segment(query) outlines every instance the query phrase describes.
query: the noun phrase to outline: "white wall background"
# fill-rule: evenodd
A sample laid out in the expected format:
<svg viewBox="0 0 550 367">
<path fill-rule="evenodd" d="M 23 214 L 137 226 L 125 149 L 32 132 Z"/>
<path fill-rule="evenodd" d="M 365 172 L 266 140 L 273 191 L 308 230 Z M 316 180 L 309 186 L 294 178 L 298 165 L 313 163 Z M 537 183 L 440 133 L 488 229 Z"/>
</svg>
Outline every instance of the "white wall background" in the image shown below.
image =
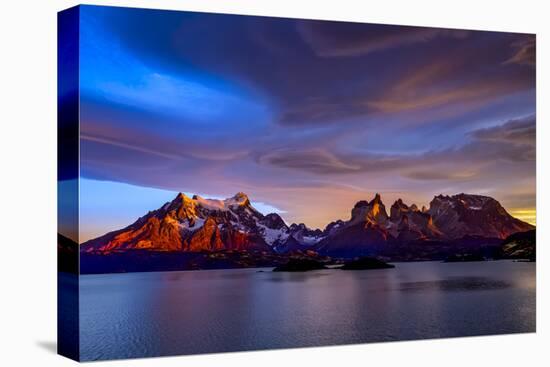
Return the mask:
<svg viewBox="0 0 550 367">
<path fill-rule="evenodd" d="M 70 365 L 74 363 L 55 354 L 56 322 L 56 11 L 78 4 L 74 1 L 53 0 L 31 1 L 3 1 L 0 16 L 0 87 L 2 91 L 0 109 L 0 234 L 0 364 L 4 366 L 29 366 Z M 354 1 L 258 0 L 104 1 L 94 0 L 95 4 L 145 7 L 354 21 L 537 33 L 538 163 L 538 263 L 537 334 L 388 343 L 365 345 L 149 359 L 111 362 L 102 362 L 96 365 L 179 366 L 183 363 L 189 366 L 330 366 L 348 364 L 379 365 L 463 366 L 467 365 L 530 366 L 547 365 L 550 336 L 549 249 L 550 232 L 548 228 L 549 186 L 550 129 L 547 123 L 549 111 L 550 60 L 549 49 L 550 29 L 544 0 L 507 1 L 503 0 L 414 0 Z"/>
</svg>

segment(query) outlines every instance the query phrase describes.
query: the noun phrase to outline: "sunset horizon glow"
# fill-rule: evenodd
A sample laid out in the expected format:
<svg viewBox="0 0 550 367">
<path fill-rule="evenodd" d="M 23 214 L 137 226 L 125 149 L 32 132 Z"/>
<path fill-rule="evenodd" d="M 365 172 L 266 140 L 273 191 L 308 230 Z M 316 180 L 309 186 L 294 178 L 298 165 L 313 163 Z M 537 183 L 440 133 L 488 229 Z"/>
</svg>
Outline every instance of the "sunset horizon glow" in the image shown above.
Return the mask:
<svg viewBox="0 0 550 367">
<path fill-rule="evenodd" d="M 80 216 L 79 243 L 129 225 L 139 217 L 173 199 L 180 192 L 222 199 L 244 191 L 260 212 L 278 212 L 287 223 L 304 223 L 311 228 L 323 228 L 333 220 L 348 219 L 353 205 L 360 200 L 370 200 L 379 192 L 387 210 L 399 197 L 409 205 L 428 206 L 433 196 L 466 193 L 494 197 L 514 217 L 535 225 L 536 217 L 536 164 L 535 35 L 527 34 L 261 17 L 107 7 L 80 6 Z"/>
</svg>

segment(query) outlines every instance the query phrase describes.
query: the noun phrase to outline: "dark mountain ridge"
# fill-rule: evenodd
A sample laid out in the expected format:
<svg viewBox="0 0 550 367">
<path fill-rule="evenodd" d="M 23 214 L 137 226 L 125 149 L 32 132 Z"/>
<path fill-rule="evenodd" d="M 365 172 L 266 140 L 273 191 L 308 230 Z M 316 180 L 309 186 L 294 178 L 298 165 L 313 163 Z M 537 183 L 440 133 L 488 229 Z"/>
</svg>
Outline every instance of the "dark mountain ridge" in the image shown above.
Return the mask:
<svg viewBox="0 0 550 367">
<path fill-rule="evenodd" d="M 463 194 L 449 196 L 437 195 L 430 203 L 429 208 L 420 209 L 414 204 L 409 206 L 399 199 L 391 205 L 389 215 L 379 193 L 371 201 L 361 200 L 352 208 L 350 220 L 337 220 L 327 225 L 325 229 L 310 229 L 304 223 L 287 225 L 277 213 L 264 215 L 254 208 L 246 194 L 239 193 L 225 200 L 206 199 L 196 195 L 191 198 L 181 193 L 170 202 L 138 219 L 128 226 L 80 244 L 80 254 L 103 255 L 133 251 L 167 253 L 211 253 L 232 251 L 254 253 L 256 257 L 307 252 L 338 258 L 352 258 L 358 256 L 381 256 L 391 260 L 418 260 L 442 258 L 454 251 L 478 249 L 498 246 L 504 239 L 513 234 L 531 230 L 535 227 L 512 217 L 495 199 L 486 196 Z"/>
</svg>

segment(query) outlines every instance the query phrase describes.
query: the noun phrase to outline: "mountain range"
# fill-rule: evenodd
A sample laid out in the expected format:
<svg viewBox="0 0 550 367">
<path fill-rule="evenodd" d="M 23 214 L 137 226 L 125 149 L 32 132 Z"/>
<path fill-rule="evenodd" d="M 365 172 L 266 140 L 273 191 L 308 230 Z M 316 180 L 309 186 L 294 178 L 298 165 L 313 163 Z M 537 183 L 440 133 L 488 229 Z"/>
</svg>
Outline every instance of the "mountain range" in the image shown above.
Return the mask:
<svg viewBox="0 0 550 367">
<path fill-rule="evenodd" d="M 380 256 L 395 260 L 410 260 L 429 259 L 454 251 L 468 251 L 490 245 L 499 244 L 510 235 L 535 229 L 532 225 L 513 217 L 494 199 L 487 196 L 464 194 L 449 196 L 439 195 L 434 197 L 428 208 L 405 204 L 401 199 L 394 202 L 388 211 L 378 193 L 371 201 L 363 200 L 356 203 L 348 220 L 337 220 L 328 224 L 324 229 L 310 229 L 304 223 L 288 225 L 277 213 L 264 215 L 253 207 L 247 195 L 241 192 L 225 200 L 207 199 L 197 195 L 190 197 L 180 192 L 172 201 L 141 217 L 126 227 L 80 244 L 80 254 L 105 255 L 136 251 L 162 253 L 213 253 L 232 251 L 269 255 L 279 255 L 297 252 L 309 251 L 319 255 L 340 258 L 352 258 L 358 256 Z"/>
</svg>

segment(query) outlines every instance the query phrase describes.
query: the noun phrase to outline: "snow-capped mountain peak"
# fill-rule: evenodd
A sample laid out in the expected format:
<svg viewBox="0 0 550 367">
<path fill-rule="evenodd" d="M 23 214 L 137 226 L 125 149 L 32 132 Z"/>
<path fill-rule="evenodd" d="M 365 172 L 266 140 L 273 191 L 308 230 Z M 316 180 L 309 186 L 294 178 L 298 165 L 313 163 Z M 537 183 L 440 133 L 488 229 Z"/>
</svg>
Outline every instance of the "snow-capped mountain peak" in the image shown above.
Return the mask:
<svg viewBox="0 0 550 367">
<path fill-rule="evenodd" d="M 350 221 L 338 220 L 329 224 L 324 230 L 309 228 L 303 223 L 288 226 L 277 213 L 264 215 L 255 209 L 246 194 L 241 192 L 227 199 L 209 199 L 196 195 L 190 197 L 180 192 L 174 200 L 147 214 L 121 230 L 111 232 L 82 244 L 81 249 L 86 252 L 104 252 L 123 251 L 135 249 L 161 251 L 187 251 L 192 252 L 234 250 L 278 252 L 313 249 L 323 254 L 351 254 L 365 246 L 428 240 L 452 240 L 468 236 L 484 236 L 490 238 L 504 238 L 510 234 L 529 230 L 534 227 L 513 217 L 494 199 L 486 196 L 461 194 L 450 196 L 435 196 L 429 208 L 420 210 L 413 204 L 408 206 L 400 198 L 391 207 L 389 216 L 379 194 L 372 201 L 360 200 L 352 209 Z"/>
</svg>

